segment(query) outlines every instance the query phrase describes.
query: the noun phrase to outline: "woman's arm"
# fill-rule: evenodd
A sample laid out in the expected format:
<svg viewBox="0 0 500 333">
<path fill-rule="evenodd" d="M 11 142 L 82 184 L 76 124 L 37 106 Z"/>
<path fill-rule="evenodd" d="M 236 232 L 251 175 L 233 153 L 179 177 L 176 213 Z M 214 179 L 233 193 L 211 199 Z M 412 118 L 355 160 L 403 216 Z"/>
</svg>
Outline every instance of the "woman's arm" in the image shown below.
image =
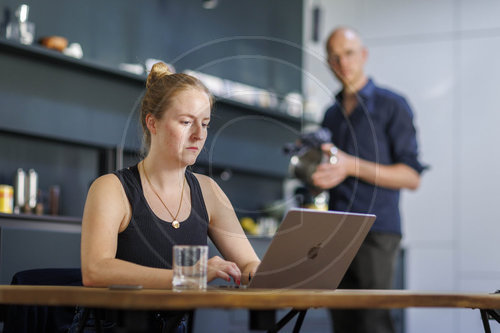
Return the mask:
<svg viewBox="0 0 500 333">
<path fill-rule="evenodd" d="M 148 288 L 172 288 L 172 271 L 170 270 L 146 267 L 115 258 L 117 249 L 117 241 L 118 233 L 126 227 L 131 217 L 131 209 L 120 181 L 115 175 L 110 174 L 98 178 L 92 185 L 87 196 L 82 223 L 81 258 L 83 283 L 85 286 L 106 287 L 114 284 L 133 285 L 141 285 Z"/>
<path fill-rule="evenodd" d="M 232 272 L 220 271 L 216 272 L 217 276 L 227 279 L 230 274 L 238 283 L 239 279 L 244 284 L 248 283 L 248 277 L 254 275 L 260 261 L 245 234 L 238 220 L 234 210 L 229 200 L 222 190 L 211 178 L 200 175 L 196 175 L 200 183 L 202 190 L 210 221 L 209 230 L 209 235 L 212 240 L 220 252 L 228 262 L 234 262 L 238 267 L 241 273 L 234 276 Z M 214 269 L 226 268 L 219 266 Z"/>
</svg>

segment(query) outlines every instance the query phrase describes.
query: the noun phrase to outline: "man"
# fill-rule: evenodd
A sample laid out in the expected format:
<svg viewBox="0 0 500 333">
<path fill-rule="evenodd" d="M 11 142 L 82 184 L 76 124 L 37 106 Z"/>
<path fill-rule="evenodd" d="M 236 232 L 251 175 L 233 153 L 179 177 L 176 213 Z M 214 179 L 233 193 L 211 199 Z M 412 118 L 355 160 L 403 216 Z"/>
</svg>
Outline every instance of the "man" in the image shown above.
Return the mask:
<svg viewBox="0 0 500 333">
<path fill-rule="evenodd" d="M 323 189 L 328 189 L 330 194 L 329 209 L 362 213 L 371 213 L 377 215 L 377 219 L 345 276 L 339 288 L 350 289 L 387 289 L 391 287 L 395 261 L 401 238 L 401 232 L 399 207 L 399 189 L 406 188 L 414 190 L 418 188 L 420 181 L 420 174 L 425 168 L 418 162 L 418 149 L 412 111 L 404 98 L 388 90 L 378 87 L 365 75 L 364 68 L 368 53 L 359 36 L 353 29 L 341 27 L 334 30 L 329 37 L 326 44 L 329 65 L 333 73 L 342 84 L 343 88 L 336 96 L 336 101 L 326 112 L 322 125 L 332 131 L 332 142 L 338 149 L 336 164 L 326 163 L 319 165 L 312 178 L 315 185 Z M 335 333 L 377 332 L 395 332 L 389 310 L 340 310 L 331 312 L 334 325 Z M 324 144 L 321 148 L 328 153 L 333 144 Z"/>
</svg>

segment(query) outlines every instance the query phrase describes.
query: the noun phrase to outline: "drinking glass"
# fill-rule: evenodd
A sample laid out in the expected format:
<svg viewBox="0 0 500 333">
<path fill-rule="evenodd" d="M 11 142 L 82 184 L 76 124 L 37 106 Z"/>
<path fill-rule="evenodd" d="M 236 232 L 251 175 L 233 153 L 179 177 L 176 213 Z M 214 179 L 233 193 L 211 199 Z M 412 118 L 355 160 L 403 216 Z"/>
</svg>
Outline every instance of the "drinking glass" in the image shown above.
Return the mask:
<svg viewBox="0 0 500 333">
<path fill-rule="evenodd" d="M 173 291 L 192 290 L 205 290 L 207 286 L 207 270 L 208 250 L 208 246 L 204 245 L 175 245 L 173 249 Z"/>
</svg>

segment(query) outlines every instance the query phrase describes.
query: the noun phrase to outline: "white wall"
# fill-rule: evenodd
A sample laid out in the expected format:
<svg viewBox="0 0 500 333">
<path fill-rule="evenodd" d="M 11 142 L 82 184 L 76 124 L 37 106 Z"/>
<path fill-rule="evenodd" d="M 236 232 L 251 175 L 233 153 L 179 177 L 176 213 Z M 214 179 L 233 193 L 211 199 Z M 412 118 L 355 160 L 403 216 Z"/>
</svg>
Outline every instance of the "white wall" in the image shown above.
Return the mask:
<svg viewBox="0 0 500 333">
<path fill-rule="evenodd" d="M 333 92 L 339 88 L 324 64 L 324 40 L 333 27 L 342 24 L 353 26 L 360 31 L 370 52 L 367 71 L 379 84 L 388 86 L 404 94 L 413 106 L 420 144 L 422 161 L 432 166 L 424 175 L 420 189 L 415 192 L 404 191 L 402 202 L 404 239 L 403 243 L 407 250 L 406 273 L 406 289 L 475 292 L 492 292 L 500 287 L 500 240 L 500 219 L 498 215 L 500 180 L 500 155 L 497 148 L 500 144 L 500 107 L 497 101 L 500 94 L 500 1 L 496 0 L 306 0 L 304 11 L 305 30 L 304 91 L 308 99 L 316 101 L 309 104 L 311 109 L 317 108 L 316 118 L 321 120 L 324 109 L 330 102 Z M 482 332 L 479 311 L 466 309 L 411 309 L 406 312 L 407 332 Z M 316 5 L 322 7 L 321 43 L 311 42 L 311 7 Z M 500 332 L 500 325 L 491 321 L 493 332 Z"/>
</svg>

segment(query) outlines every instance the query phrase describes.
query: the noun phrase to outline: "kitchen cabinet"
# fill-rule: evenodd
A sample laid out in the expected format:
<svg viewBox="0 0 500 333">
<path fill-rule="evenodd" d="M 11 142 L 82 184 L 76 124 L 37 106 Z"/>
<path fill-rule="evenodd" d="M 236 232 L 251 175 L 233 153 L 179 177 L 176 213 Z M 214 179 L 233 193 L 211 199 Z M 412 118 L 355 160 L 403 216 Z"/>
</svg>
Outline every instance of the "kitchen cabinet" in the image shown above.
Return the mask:
<svg viewBox="0 0 500 333">
<path fill-rule="evenodd" d="M 16 215 L 0 213 L 0 284 L 10 284 L 14 274 L 20 271 L 39 268 L 80 268 L 80 246 L 81 220 L 77 218 L 28 215 Z"/>
</svg>

